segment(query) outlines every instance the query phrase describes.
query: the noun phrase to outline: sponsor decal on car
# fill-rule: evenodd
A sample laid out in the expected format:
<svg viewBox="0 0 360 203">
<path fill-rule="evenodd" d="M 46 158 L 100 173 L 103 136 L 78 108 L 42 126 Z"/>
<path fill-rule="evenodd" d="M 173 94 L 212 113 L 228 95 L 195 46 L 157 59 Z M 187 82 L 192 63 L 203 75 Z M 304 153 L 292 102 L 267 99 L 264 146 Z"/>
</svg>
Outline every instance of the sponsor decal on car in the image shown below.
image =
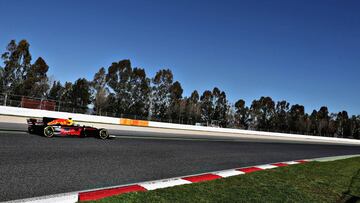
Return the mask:
<svg viewBox="0 0 360 203">
<path fill-rule="evenodd" d="M 47 125 L 66 125 L 70 126 L 74 124 L 73 120 L 71 119 L 56 119 L 52 121 L 47 123 Z"/>
</svg>

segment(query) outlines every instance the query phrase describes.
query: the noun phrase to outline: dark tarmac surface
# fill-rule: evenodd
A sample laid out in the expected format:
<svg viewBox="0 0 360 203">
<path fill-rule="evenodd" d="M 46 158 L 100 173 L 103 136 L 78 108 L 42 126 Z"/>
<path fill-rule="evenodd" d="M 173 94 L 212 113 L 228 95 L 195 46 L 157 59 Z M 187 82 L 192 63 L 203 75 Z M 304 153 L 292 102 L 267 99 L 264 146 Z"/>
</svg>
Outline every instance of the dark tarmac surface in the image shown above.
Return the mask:
<svg viewBox="0 0 360 203">
<path fill-rule="evenodd" d="M 24 132 L 0 131 L 0 201 L 5 201 L 88 189 L 160 179 L 233 168 L 283 161 L 341 155 L 360 154 L 360 146 L 313 144 L 283 143 L 253 141 L 224 141 L 167 139 L 139 138 L 135 139 L 124 137 L 119 137 L 107 140 L 101 140 L 94 138 L 79 138 L 57 137 L 50 139 L 35 135 L 31 135 Z M 119 134 L 126 135 L 126 131 Z"/>
</svg>

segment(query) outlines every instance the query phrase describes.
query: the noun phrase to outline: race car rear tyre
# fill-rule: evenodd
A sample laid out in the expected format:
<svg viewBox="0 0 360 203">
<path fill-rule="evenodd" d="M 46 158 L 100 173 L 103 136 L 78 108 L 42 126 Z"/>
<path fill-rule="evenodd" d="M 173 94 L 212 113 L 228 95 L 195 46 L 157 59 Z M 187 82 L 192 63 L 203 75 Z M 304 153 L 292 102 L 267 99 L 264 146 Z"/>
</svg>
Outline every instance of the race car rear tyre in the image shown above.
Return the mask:
<svg viewBox="0 0 360 203">
<path fill-rule="evenodd" d="M 50 138 L 54 136 L 54 128 L 51 126 L 46 126 L 44 129 L 44 136 Z"/>
<path fill-rule="evenodd" d="M 109 136 L 108 132 L 106 131 L 108 130 L 102 129 L 100 130 L 99 131 L 99 138 L 102 139 L 107 139 Z"/>
</svg>

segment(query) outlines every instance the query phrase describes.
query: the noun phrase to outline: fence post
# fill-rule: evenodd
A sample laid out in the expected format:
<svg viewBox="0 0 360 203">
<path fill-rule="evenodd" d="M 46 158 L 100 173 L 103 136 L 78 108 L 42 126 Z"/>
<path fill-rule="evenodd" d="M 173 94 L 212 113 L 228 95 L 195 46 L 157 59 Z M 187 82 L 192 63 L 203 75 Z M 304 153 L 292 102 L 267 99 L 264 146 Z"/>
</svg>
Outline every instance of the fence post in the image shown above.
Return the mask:
<svg viewBox="0 0 360 203">
<path fill-rule="evenodd" d="M 58 109 L 59 112 L 61 107 L 61 102 L 59 102 Z"/>
<path fill-rule="evenodd" d="M 7 93 L 5 93 L 4 104 L 4 106 L 6 106 L 7 100 Z"/>
</svg>

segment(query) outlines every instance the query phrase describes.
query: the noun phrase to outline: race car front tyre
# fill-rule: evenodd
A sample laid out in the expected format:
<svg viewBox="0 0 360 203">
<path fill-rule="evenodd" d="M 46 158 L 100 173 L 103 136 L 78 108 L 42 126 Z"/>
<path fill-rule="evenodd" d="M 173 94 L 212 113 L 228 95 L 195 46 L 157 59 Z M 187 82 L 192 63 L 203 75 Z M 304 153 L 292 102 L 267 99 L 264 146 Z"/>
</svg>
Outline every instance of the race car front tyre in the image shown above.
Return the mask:
<svg viewBox="0 0 360 203">
<path fill-rule="evenodd" d="M 34 129 L 32 127 L 28 127 L 28 132 L 29 134 L 33 134 L 34 133 Z"/>
<path fill-rule="evenodd" d="M 106 132 L 108 131 L 104 129 L 100 129 L 99 132 L 99 138 L 105 140 L 103 139 L 107 139 L 109 136 L 108 132 Z"/>
<path fill-rule="evenodd" d="M 87 137 L 86 128 L 84 127 L 81 133 L 80 137 L 83 138 Z"/>
<path fill-rule="evenodd" d="M 44 129 L 44 136 L 50 138 L 54 136 L 54 128 L 51 126 L 46 126 Z"/>
</svg>

